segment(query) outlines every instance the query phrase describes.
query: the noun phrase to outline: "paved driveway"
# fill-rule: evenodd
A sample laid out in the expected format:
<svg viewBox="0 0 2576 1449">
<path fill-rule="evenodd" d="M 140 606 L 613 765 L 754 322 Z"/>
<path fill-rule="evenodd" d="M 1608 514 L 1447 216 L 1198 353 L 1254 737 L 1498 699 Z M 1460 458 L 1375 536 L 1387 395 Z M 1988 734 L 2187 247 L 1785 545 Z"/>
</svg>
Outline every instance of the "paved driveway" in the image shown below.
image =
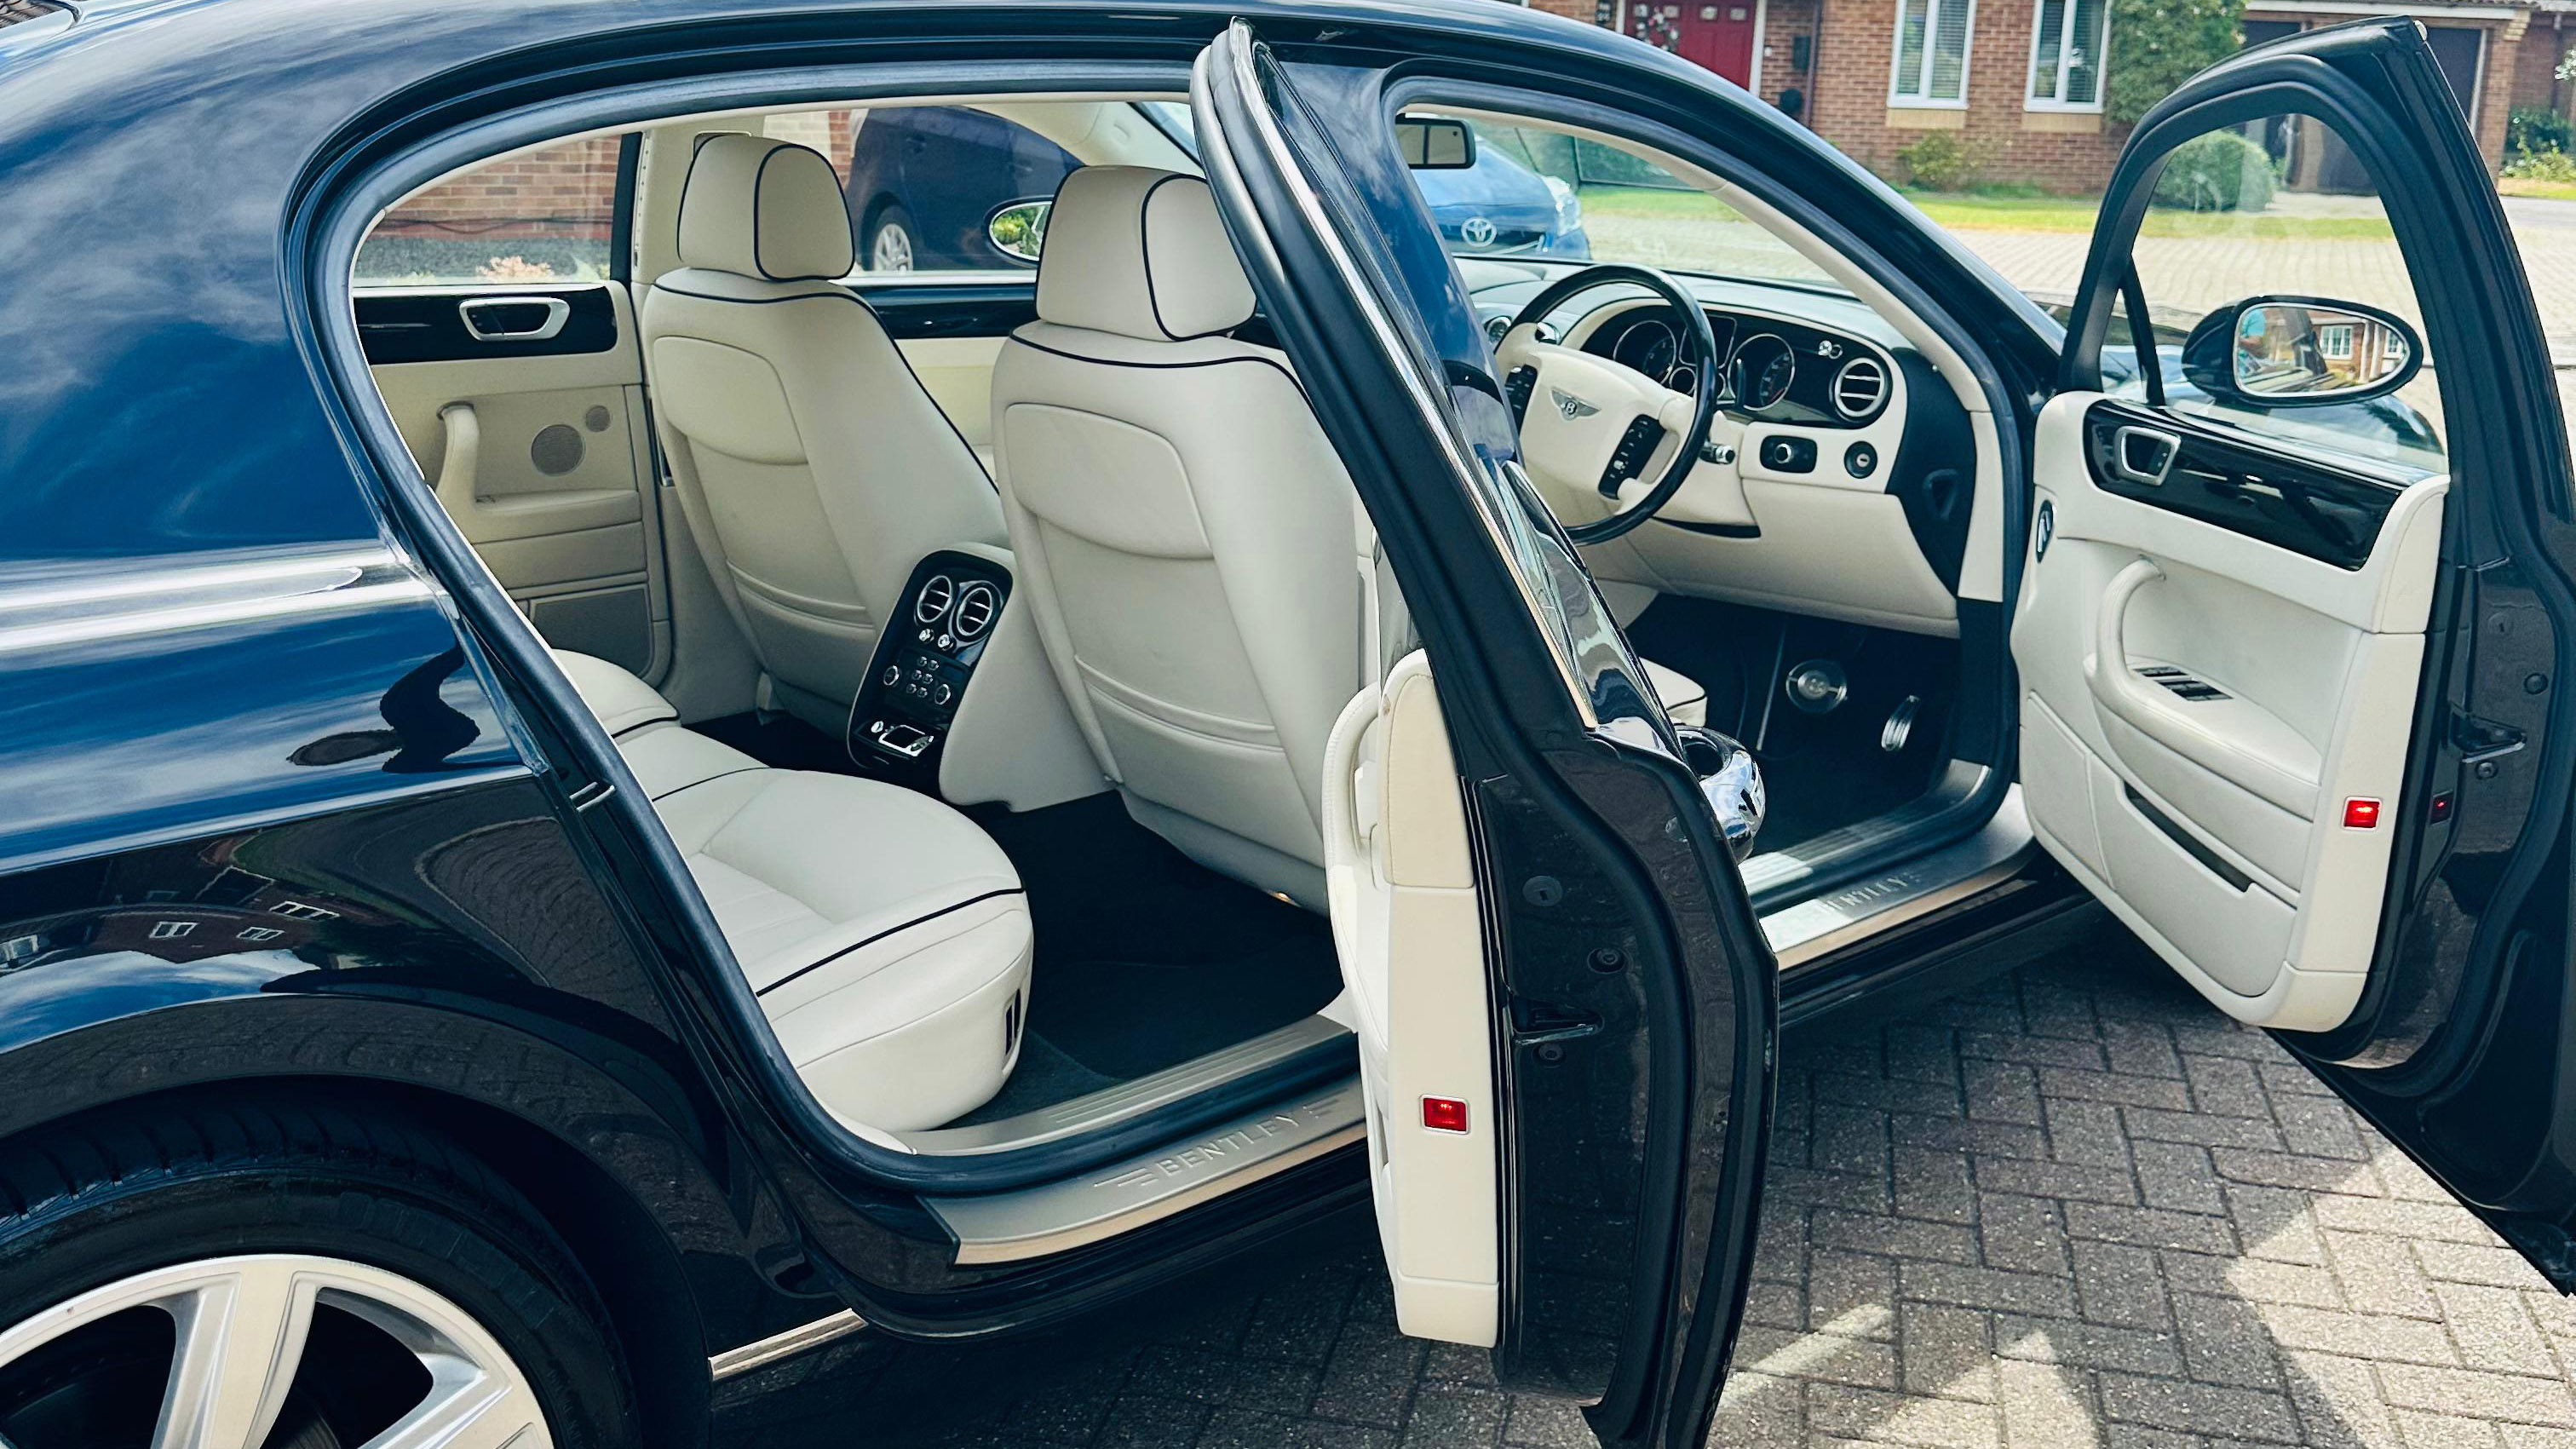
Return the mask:
<svg viewBox="0 0 2576 1449">
<path fill-rule="evenodd" d="M 2569 1449 L 2576 1444 L 2576 1317 L 2528 1266 L 2296 1067 L 2264 1035 L 2235 1028 L 2119 935 L 1894 1024 L 1830 1023 L 1788 1043 L 1750 1319 L 1713 1445 L 2117 1446 L 2138 1449 L 2254 1444 L 2465 1449 Z M 826 1445 L 1545 1446 L 1589 1443 L 1563 1406 L 1497 1391 L 1478 1353 L 1398 1337 L 1368 1225 L 1358 1222 L 1078 1333 L 972 1350 L 908 1348 L 857 1339 L 742 1382 L 719 1422 L 723 1449 L 816 1449 Z"/>
</svg>

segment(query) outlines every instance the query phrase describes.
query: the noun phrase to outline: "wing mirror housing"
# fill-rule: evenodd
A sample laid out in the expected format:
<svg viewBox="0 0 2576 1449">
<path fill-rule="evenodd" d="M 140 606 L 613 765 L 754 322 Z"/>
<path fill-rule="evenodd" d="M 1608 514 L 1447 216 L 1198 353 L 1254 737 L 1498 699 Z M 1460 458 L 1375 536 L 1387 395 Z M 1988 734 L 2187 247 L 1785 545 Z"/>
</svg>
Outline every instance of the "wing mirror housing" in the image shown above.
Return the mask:
<svg viewBox="0 0 2576 1449">
<path fill-rule="evenodd" d="M 1395 122 L 1397 146 L 1409 170 L 1470 170 L 1476 163 L 1476 140 L 1472 130 L 1464 121 L 1449 117 L 1400 115 Z"/>
<path fill-rule="evenodd" d="M 1008 202 L 997 208 L 988 218 L 986 229 L 988 239 L 994 248 L 1012 259 L 1034 264 L 1040 260 L 1047 222 L 1053 203 L 1050 197 Z"/>
<path fill-rule="evenodd" d="M 2426 347 L 2412 324 L 2382 309 L 2334 299 L 2294 296 L 2257 296 L 2217 310 L 2201 320 L 2184 344 L 2182 369 L 2188 382 L 2215 399 L 2267 409 L 2345 404 L 2389 395 L 2413 380 L 2424 364 Z"/>
</svg>

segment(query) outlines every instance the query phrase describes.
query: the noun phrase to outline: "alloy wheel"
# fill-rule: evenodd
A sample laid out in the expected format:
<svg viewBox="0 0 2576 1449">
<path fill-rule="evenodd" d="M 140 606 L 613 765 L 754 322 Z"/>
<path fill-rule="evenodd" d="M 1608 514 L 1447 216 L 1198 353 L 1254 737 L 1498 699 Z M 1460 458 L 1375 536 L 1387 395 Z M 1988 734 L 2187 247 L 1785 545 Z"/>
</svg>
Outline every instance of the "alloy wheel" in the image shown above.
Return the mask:
<svg viewBox="0 0 2576 1449">
<path fill-rule="evenodd" d="M 881 272 L 911 272 L 914 268 L 914 256 L 911 236 L 901 225 L 890 222 L 879 226 L 871 242 L 870 270 Z"/>
<path fill-rule="evenodd" d="M 400 1275 L 347 1260 L 299 1254 L 263 1254 L 199 1260 L 144 1272 L 94 1289 L 0 1330 L 0 1449 L 280 1449 L 554 1449 L 542 1409 L 528 1378 L 491 1334 L 455 1303 Z M 158 1414 L 147 1412 L 154 1378 L 160 1379 Z"/>
</svg>

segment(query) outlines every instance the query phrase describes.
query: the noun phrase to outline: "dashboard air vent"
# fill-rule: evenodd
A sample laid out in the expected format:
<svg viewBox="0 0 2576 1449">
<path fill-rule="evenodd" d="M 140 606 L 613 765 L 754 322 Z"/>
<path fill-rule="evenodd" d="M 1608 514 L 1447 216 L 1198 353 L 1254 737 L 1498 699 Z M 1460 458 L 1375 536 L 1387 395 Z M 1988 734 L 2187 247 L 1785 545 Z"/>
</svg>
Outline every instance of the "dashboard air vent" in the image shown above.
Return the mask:
<svg viewBox="0 0 2576 1449">
<path fill-rule="evenodd" d="M 953 634 L 962 643 L 980 638 L 992 625 L 998 612 L 999 600 L 997 591 L 988 582 L 970 581 L 960 589 L 956 606 Z"/>
<path fill-rule="evenodd" d="M 956 598 L 956 586 L 951 577 L 945 574 L 937 574 L 925 581 L 918 595 L 914 612 L 916 621 L 926 625 L 935 624 L 947 615 Z"/>
<path fill-rule="evenodd" d="M 1856 421 L 1870 417 L 1886 402 L 1890 381 L 1884 365 L 1873 357 L 1859 356 L 1847 361 L 1835 376 L 1832 393 L 1835 407 L 1844 419 Z"/>
</svg>

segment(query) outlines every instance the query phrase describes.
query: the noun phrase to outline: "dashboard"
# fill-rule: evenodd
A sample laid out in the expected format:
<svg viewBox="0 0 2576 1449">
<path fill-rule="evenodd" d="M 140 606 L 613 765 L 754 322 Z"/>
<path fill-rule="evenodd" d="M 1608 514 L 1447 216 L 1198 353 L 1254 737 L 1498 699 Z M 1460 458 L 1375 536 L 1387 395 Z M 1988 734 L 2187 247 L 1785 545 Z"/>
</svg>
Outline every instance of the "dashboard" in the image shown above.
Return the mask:
<svg viewBox="0 0 2576 1449">
<path fill-rule="evenodd" d="M 1924 634 L 1956 635 L 1956 591 L 1965 553 L 1978 455 L 1969 418 L 1956 393 L 1898 328 L 1857 296 L 1806 283 L 1684 273 L 1675 278 L 1697 298 L 1709 321 L 1720 364 L 1718 422 L 1700 463 L 1648 524 L 1586 554 L 1601 580 Z M 1543 320 L 1543 339 L 1618 363 L 1679 393 L 1697 390 L 1675 306 L 1643 288 L 1612 282 L 1576 296 Z M 1499 259 L 1459 258 L 1458 267 L 1487 336 L 1500 342 L 1532 298 L 1566 269 Z"/>
<path fill-rule="evenodd" d="M 1894 364 L 1885 353 L 1858 338 L 1795 322 L 1711 307 L 1706 309 L 1721 364 L 1719 406 L 1744 419 L 1841 429 L 1862 428 L 1877 420 L 1894 395 Z M 1625 309 L 1593 328 L 1580 344 L 1583 351 L 1609 358 L 1683 393 L 1695 391 L 1698 381 L 1693 363 L 1683 358 L 1679 319 L 1670 307 L 1661 304 Z"/>
</svg>

